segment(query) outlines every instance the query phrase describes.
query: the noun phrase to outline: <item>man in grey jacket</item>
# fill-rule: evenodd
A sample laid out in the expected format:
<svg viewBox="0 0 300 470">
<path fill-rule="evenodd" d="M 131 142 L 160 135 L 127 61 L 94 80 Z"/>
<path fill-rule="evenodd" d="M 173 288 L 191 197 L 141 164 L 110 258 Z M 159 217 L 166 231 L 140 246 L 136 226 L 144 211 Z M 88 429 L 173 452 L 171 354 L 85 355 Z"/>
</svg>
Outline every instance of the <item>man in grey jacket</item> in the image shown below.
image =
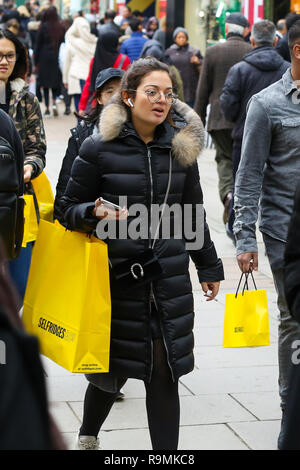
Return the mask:
<svg viewBox="0 0 300 470">
<path fill-rule="evenodd" d="M 289 385 L 289 372 L 295 345 L 300 336 L 300 325 L 291 317 L 284 294 L 284 257 L 288 228 L 293 208 L 294 193 L 300 177 L 300 37 L 300 20 L 289 30 L 289 44 L 292 61 L 291 66 L 278 81 L 252 97 L 249 103 L 243 138 L 241 160 L 237 174 L 235 188 L 235 218 L 234 231 L 237 243 L 237 260 L 242 273 L 258 269 L 258 252 L 256 238 L 256 223 L 259 215 L 259 228 L 262 233 L 278 296 L 279 320 L 278 356 L 279 360 L 279 392 L 281 400 L 281 406 L 284 412 Z M 279 437 L 279 448 L 282 432 Z"/>
<path fill-rule="evenodd" d="M 223 113 L 228 121 L 233 122 L 234 126 L 232 133 L 233 143 L 232 161 L 233 167 L 233 180 L 235 181 L 236 172 L 240 161 L 242 141 L 245 121 L 246 117 L 246 109 L 249 99 L 255 94 L 281 79 L 285 71 L 290 67 L 290 63 L 284 60 L 275 50 L 278 39 L 276 36 L 276 29 L 273 22 L 266 20 L 261 20 L 253 25 L 250 41 L 254 49 L 244 56 L 243 60 L 231 68 L 228 73 L 220 100 Z M 226 231 L 230 238 L 234 238 L 232 228 L 234 221 L 234 214 L 231 210 L 229 221 L 226 227 Z"/>
<path fill-rule="evenodd" d="M 240 13 L 235 12 L 227 16 L 226 21 L 226 41 L 212 46 L 207 49 L 203 63 L 197 89 L 194 109 L 200 116 L 205 126 L 206 120 L 207 108 L 210 104 L 210 111 L 207 123 L 207 130 L 211 136 L 216 148 L 216 160 L 219 179 L 219 195 L 225 209 L 223 219 L 227 223 L 233 184 L 232 167 L 232 147 L 233 143 L 231 135 L 234 124 L 226 119 L 221 109 L 220 102 L 220 97 L 229 69 L 235 64 L 243 59 L 244 55 L 252 50 L 251 45 L 244 40 L 249 24 L 247 19 Z"/>
</svg>

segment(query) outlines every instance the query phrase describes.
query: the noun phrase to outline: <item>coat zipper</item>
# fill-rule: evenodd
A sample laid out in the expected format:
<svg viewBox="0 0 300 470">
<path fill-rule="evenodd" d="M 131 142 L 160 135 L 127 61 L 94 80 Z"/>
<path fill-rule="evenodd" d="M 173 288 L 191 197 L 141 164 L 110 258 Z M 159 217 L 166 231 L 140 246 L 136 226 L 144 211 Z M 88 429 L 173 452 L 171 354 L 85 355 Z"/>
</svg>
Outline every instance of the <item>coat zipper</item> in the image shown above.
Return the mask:
<svg viewBox="0 0 300 470">
<path fill-rule="evenodd" d="M 153 179 L 151 163 L 151 150 L 147 147 L 148 162 L 149 168 L 150 179 L 151 189 L 150 212 L 149 236 L 149 248 L 151 248 L 151 242 L 152 228 L 151 224 L 152 218 L 153 192 Z M 162 321 L 160 317 L 160 324 L 164 345 L 166 350 L 167 358 L 167 362 L 170 369 L 173 381 L 175 382 L 174 374 L 170 362 L 169 357 L 169 353 L 166 342 L 164 334 Z M 156 308 L 158 312 L 158 310 L 153 288 L 153 284 L 151 281 L 150 286 L 150 323 L 151 321 L 151 298 L 152 298 Z M 152 358 L 150 372 L 150 381 L 152 376 L 153 364 L 153 342 L 151 337 L 151 344 Z"/>
<path fill-rule="evenodd" d="M 151 185 L 150 192 L 151 196 L 150 201 L 150 216 L 149 231 L 148 236 L 149 234 L 149 248 L 151 248 L 151 233 L 152 229 L 151 225 L 152 217 L 153 192 L 153 179 L 151 163 L 151 152 L 149 148 L 147 146 L 147 151 L 148 163 L 150 179 L 150 187 Z M 150 286 L 149 308 L 150 316 L 150 325 L 151 347 L 151 356 L 150 377 L 150 382 L 151 380 L 153 368 L 153 343 L 151 331 L 151 301 L 152 297 L 155 303 L 154 299 L 153 286 L 151 281 Z"/>
</svg>

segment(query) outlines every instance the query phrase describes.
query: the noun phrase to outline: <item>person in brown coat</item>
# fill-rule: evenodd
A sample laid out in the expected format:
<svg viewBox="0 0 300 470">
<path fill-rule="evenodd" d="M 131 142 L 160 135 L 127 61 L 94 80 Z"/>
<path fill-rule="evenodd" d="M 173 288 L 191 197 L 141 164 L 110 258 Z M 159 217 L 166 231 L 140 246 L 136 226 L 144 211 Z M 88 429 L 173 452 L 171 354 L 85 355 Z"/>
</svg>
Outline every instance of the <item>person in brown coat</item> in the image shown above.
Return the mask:
<svg viewBox="0 0 300 470">
<path fill-rule="evenodd" d="M 249 24 L 246 18 L 240 13 L 232 13 L 227 17 L 225 29 L 226 33 L 226 41 L 215 45 L 208 48 L 203 63 L 197 89 L 194 109 L 200 116 L 204 125 L 207 121 L 207 130 L 211 136 L 216 148 L 216 160 L 219 179 L 219 192 L 220 198 L 224 206 L 224 215 L 223 220 L 225 224 L 228 220 L 230 203 L 232 196 L 233 181 L 232 162 L 232 151 L 233 143 L 231 135 L 234 124 L 226 120 L 220 106 L 220 97 L 229 69 L 235 64 L 243 59 L 244 55 L 252 50 L 252 46 L 244 40 L 248 30 Z M 207 119 L 207 108 L 210 104 L 210 111 Z"/>
</svg>

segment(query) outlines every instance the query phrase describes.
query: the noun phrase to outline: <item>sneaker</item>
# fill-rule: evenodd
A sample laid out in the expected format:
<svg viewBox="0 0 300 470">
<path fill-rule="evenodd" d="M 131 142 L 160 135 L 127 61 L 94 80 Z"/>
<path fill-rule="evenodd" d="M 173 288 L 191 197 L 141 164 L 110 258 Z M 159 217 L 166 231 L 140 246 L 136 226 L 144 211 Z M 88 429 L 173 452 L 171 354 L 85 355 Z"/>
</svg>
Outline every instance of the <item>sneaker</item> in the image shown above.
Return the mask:
<svg viewBox="0 0 300 470">
<path fill-rule="evenodd" d="M 116 398 L 117 401 L 122 400 L 126 397 L 125 396 L 123 389 L 120 389 L 119 393 Z"/>
<path fill-rule="evenodd" d="M 54 104 L 52 108 L 53 112 L 53 114 L 56 118 L 58 116 L 58 112 L 56 104 L 55 106 Z"/>
<path fill-rule="evenodd" d="M 46 110 L 44 114 L 44 117 L 50 117 L 50 111 L 48 110 Z"/>
<path fill-rule="evenodd" d="M 99 441 L 100 440 L 93 436 L 91 436 L 79 435 L 76 444 L 75 450 L 100 450 L 100 445 Z"/>
</svg>

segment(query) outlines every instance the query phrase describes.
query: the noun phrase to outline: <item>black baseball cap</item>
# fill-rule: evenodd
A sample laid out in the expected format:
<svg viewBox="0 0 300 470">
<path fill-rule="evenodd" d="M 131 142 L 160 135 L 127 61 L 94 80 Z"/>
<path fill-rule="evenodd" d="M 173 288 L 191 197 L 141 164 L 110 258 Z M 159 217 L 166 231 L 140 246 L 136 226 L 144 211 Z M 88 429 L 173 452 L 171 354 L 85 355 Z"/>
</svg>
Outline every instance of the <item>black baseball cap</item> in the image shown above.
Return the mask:
<svg viewBox="0 0 300 470">
<path fill-rule="evenodd" d="M 96 78 L 95 87 L 96 90 L 100 89 L 106 82 L 114 78 L 121 78 L 124 74 L 124 70 L 110 67 L 99 72 Z"/>
<path fill-rule="evenodd" d="M 246 17 L 241 13 L 237 12 L 233 12 L 227 16 L 225 21 L 226 23 L 238 25 L 244 27 L 249 27 L 250 25 Z"/>
</svg>

